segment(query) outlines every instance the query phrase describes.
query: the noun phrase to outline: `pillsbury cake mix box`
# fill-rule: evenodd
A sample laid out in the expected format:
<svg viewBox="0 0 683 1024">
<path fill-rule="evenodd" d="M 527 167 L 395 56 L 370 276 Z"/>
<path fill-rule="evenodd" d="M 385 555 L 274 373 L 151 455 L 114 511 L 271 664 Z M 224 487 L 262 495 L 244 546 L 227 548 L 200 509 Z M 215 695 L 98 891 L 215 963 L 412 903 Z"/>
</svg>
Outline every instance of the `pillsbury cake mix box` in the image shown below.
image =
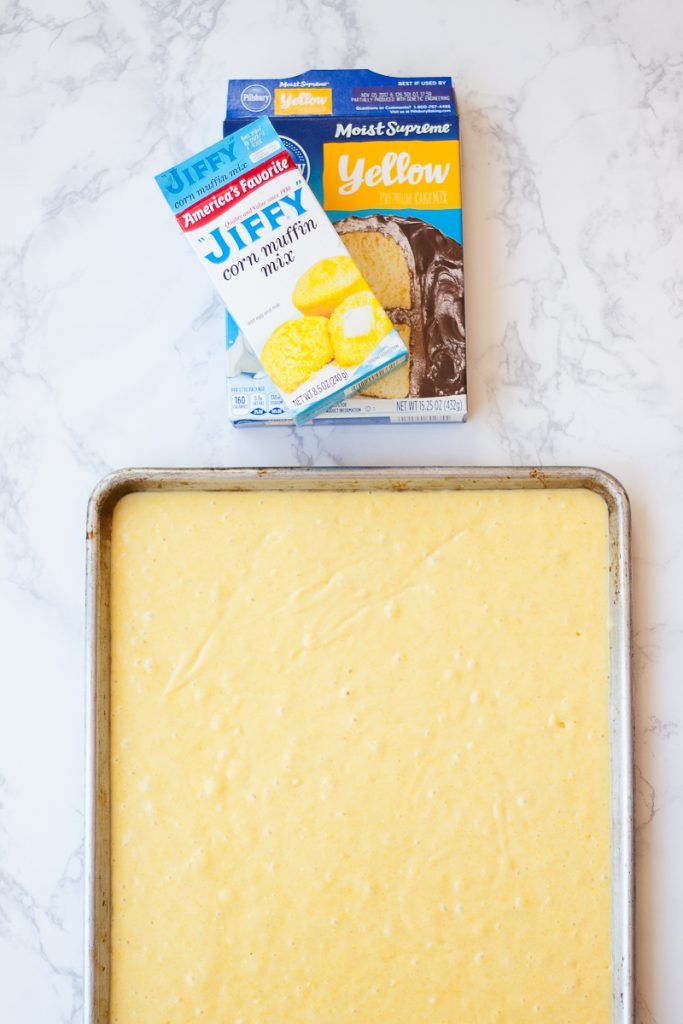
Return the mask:
<svg viewBox="0 0 683 1024">
<path fill-rule="evenodd" d="M 448 77 L 393 78 L 365 70 L 310 71 L 294 78 L 233 80 L 229 82 L 224 137 L 260 116 L 268 116 L 301 175 L 333 223 L 340 240 L 408 350 L 408 360 L 390 372 L 373 378 L 354 394 L 316 416 L 316 422 L 457 422 L 466 420 L 467 408 L 459 127 L 452 80 Z M 230 418 L 237 425 L 292 423 L 281 379 L 262 356 L 260 364 L 229 302 L 226 327 Z M 365 312 L 345 308 L 343 328 L 350 337 L 366 331 Z M 299 308 L 314 318 L 319 312 L 313 295 Z"/>
</svg>

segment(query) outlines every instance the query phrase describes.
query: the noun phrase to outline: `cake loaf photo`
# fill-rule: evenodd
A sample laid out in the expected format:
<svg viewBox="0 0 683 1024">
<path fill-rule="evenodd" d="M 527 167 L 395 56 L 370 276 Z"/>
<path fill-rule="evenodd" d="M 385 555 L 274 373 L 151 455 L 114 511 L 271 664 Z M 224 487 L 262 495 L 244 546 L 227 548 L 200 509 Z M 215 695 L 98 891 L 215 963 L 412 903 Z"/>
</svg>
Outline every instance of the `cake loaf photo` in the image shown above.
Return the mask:
<svg viewBox="0 0 683 1024">
<path fill-rule="evenodd" d="M 408 362 L 377 381 L 361 393 L 379 398 L 440 397 L 465 393 L 465 337 L 462 245 L 432 225 L 415 217 L 376 214 L 365 217 L 349 217 L 336 222 L 336 228 L 372 291 L 381 303 L 410 352 Z"/>
<path fill-rule="evenodd" d="M 365 385 L 361 391 L 317 416 L 313 422 L 343 423 L 462 422 L 467 418 L 465 320 L 459 125 L 452 78 L 396 78 L 364 70 L 312 71 L 287 79 L 246 79 L 229 81 L 224 136 L 260 113 L 268 115 L 303 176 L 335 227 L 370 292 L 375 295 L 409 352 L 408 362 Z M 231 420 L 237 425 L 290 423 L 284 394 L 256 361 L 229 312 L 226 331 L 228 388 Z"/>
</svg>

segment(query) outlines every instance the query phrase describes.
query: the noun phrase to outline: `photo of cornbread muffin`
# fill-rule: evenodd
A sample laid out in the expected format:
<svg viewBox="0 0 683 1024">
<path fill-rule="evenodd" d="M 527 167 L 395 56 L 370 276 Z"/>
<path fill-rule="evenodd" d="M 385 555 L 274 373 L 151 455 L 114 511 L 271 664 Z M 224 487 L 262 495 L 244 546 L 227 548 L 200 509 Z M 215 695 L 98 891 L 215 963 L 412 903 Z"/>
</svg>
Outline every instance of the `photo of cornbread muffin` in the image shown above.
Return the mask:
<svg viewBox="0 0 683 1024">
<path fill-rule="evenodd" d="M 330 336 L 336 362 L 341 366 L 346 367 L 359 365 L 367 358 L 377 345 L 392 329 L 393 325 L 372 292 L 364 290 L 350 296 L 338 305 L 330 318 L 329 324 Z"/>
<path fill-rule="evenodd" d="M 321 369 L 332 360 L 334 353 L 329 331 L 329 320 L 323 316 L 305 316 L 301 318 L 285 321 L 270 335 L 261 353 L 261 361 L 266 371 L 274 383 L 285 393 L 292 393 L 315 372 Z"/>
<path fill-rule="evenodd" d="M 372 291 L 377 297 L 408 347 L 409 355 L 408 368 L 402 367 L 376 382 L 362 393 L 381 398 L 432 397 L 464 394 L 466 390 L 463 264 L 461 244 L 431 224 L 415 217 L 375 214 L 365 217 L 350 216 L 336 222 L 335 227 Z"/>
<path fill-rule="evenodd" d="M 348 256 L 338 256 L 323 259 L 311 266 L 301 277 L 297 283 L 292 296 L 293 303 L 305 316 L 330 316 L 338 305 L 349 296 L 368 287 L 353 259 Z"/>
</svg>

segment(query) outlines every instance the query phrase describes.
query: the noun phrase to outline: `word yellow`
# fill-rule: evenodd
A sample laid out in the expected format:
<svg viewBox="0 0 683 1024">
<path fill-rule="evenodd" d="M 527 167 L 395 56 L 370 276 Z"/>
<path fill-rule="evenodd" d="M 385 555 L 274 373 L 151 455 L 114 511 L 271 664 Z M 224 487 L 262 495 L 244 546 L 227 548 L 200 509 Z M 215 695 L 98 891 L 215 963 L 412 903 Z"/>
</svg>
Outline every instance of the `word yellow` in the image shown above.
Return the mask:
<svg viewBox="0 0 683 1024">
<path fill-rule="evenodd" d="M 340 182 L 339 193 L 345 195 L 355 194 L 363 185 L 370 187 L 381 185 L 388 186 L 407 184 L 415 185 L 423 182 L 441 184 L 446 180 L 450 171 L 450 164 L 412 163 L 408 152 L 391 152 L 386 153 L 380 163 L 367 166 L 365 157 L 358 157 L 352 165 L 349 156 L 345 154 L 339 157 L 338 171 Z"/>
</svg>

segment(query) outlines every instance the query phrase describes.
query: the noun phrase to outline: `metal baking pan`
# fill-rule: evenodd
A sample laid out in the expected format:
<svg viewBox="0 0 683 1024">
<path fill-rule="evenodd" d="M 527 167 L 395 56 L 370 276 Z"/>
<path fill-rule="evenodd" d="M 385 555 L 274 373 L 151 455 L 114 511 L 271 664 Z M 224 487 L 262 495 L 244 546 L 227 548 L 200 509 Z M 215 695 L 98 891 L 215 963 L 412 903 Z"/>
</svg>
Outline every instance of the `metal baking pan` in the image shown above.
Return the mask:
<svg viewBox="0 0 683 1024">
<path fill-rule="evenodd" d="M 85 1019 L 88 1024 L 109 1024 L 110 922 L 109 801 L 109 669 L 110 662 L 109 601 L 112 510 L 119 499 L 133 491 L 180 490 L 372 490 L 456 490 L 542 488 L 587 488 L 600 494 L 608 505 L 610 556 L 610 709 L 613 883 L 612 902 L 613 1024 L 634 1024 L 634 931 L 633 754 L 631 580 L 630 521 L 628 497 L 618 481 L 603 471 L 587 468 L 483 468 L 279 469 L 139 469 L 119 471 L 105 478 L 96 488 L 90 500 L 87 523 L 87 613 L 86 806 Z"/>
</svg>

